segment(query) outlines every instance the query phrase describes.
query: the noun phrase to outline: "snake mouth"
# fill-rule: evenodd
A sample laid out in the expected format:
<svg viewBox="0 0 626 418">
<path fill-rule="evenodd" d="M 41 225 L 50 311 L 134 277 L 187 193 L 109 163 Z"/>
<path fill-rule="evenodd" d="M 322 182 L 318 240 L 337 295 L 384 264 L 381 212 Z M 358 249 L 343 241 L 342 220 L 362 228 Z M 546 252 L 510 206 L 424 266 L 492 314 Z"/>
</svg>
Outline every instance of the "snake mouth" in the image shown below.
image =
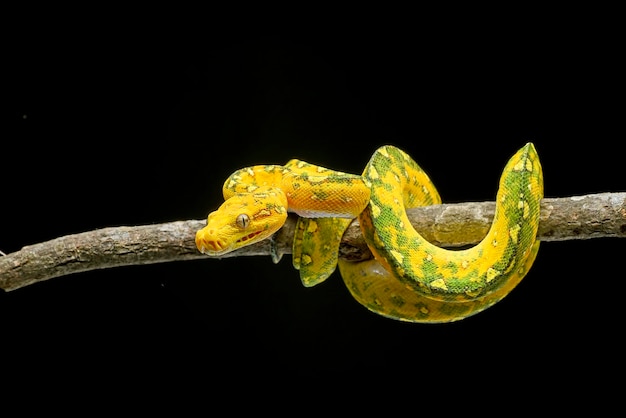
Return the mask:
<svg viewBox="0 0 626 418">
<path fill-rule="evenodd" d="M 216 238 L 214 235 L 206 235 L 199 231 L 196 237 L 196 245 L 199 251 L 204 254 L 214 256 L 219 256 L 230 252 L 240 247 L 242 247 L 252 243 L 251 240 L 260 235 L 263 231 L 252 232 L 240 238 L 233 243 L 229 244 L 226 240 Z"/>
<path fill-rule="evenodd" d="M 228 248 L 226 247 L 225 243 L 219 240 L 205 240 L 197 242 L 197 246 L 201 253 L 209 255 L 219 255 L 228 252 Z"/>
<path fill-rule="evenodd" d="M 252 239 L 259 235 L 263 231 L 257 231 L 255 232 L 254 232 L 244 236 L 236 241 L 238 243 L 243 243 Z"/>
</svg>

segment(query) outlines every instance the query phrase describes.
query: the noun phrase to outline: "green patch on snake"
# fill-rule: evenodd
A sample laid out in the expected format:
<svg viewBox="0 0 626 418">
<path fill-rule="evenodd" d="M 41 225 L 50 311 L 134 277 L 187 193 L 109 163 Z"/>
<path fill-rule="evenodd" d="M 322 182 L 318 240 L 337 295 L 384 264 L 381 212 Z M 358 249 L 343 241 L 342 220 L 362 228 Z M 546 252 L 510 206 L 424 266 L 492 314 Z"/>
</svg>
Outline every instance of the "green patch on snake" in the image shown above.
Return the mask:
<svg viewBox="0 0 626 418">
<path fill-rule="evenodd" d="M 396 294 L 392 294 L 389 298 L 392 304 L 398 307 L 402 307 L 406 303 L 404 299 L 401 295 Z"/>
<path fill-rule="evenodd" d="M 363 291 L 366 292 L 367 292 L 370 287 L 371 286 L 375 283 L 374 282 L 370 280 L 365 280 L 363 281 L 362 282 L 363 286 Z"/>
<path fill-rule="evenodd" d="M 322 190 L 315 191 L 311 196 L 312 199 L 323 201 L 328 199 L 330 196 L 331 195 L 327 192 Z"/>
<path fill-rule="evenodd" d="M 454 275 L 458 274 L 459 268 L 459 267 L 456 263 L 452 262 L 448 262 L 444 264 L 442 268 L 445 269 L 446 269 L 453 275 Z"/>
<path fill-rule="evenodd" d="M 354 297 L 361 297 L 362 295 L 361 291 L 360 291 L 359 287 L 356 283 L 356 282 L 353 281 L 348 284 L 348 285 L 350 292 L 356 296 Z"/>
<path fill-rule="evenodd" d="M 412 246 L 412 241 L 409 237 L 404 234 L 401 233 L 397 235 L 395 240 L 395 244 L 397 248 L 411 248 Z M 398 228 L 399 232 L 400 231 L 402 229 Z"/>
<path fill-rule="evenodd" d="M 363 181 L 362 177 L 350 174 L 342 173 L 336 174 L 338 173 L 332 173 L 327 176 L 328 181 L 335 184 L 344 185 L 350 186 L 353 182 L 357 181 L 361 182 Z"/>
<path fill-rule="evenodd" d="M 445 277 L 439 270 L 439 266 L 435 262 L 431 260 L 424 260 L 421 266 L 417 269 L 409 263 L 408 263 L 403 267 L 407 270 L 419 270 L 419 274 L 423 275 L 423 280 L 427 283 L 429 283 L 432 287 L 432 283 L 442 279 L 446 283 Z"/>
<path fill-rule="evenodd" d="M 391 184 L 386 182 L 383 182 L 378 184 L 378 186 L 382 188 L 388 192 L 392 193 L 394 189 L 394 186 Z"/>
<path fill-rule="evenodd" d="M 439 309 L 441 313 L 445 314 L 446 316 L 455 317 L 462 317 L 466 316 L 471 311 L 471 307 L 465 304 L 455 303 L 446 303 L 441 305 Z"/>
<path fill-rule="evenodd" d="M 416 317 L 425 318 L 429 317 L 430 311 L 429 306 L 423 302 L 419 302 L 414 304 L 415 309 Z"/>
</svg>

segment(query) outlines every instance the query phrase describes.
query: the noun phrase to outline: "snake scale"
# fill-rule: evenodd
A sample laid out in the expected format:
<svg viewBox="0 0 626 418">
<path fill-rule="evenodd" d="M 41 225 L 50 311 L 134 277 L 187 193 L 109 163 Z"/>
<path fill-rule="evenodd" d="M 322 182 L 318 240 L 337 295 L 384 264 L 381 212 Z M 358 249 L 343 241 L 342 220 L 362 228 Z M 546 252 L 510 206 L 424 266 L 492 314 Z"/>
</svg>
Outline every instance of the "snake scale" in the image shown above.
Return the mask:
<svg viewBox="0 0 626 418">
<path fill-rule="evenodd" d="M 196 233 L 196 247 L 204 254 L 218 256 L 270 237 L 283 225 L 289 211 L 299 215 L 293 246 L 292 260 L 305 286 L 314 286 L 329 277 L 337 267 L 349 291 L 356 300 L 371 311 L 389 318 L 418 323 L 436 323 L 456 321 L 483 311 L 505 297 L 524 277 L 534 262 L 540 244 L 536 238 L 543 187 L 542 169 L 534 145 L 529 142 L 510 158 L 502 173 L 497 193 L 494 220 L 487 234 L 480 243 L 467 249 L 455 250 L 440 248 L 426 241 L 412 226 L 406 214 L 406 208 L 442 203 L 439 194 L 428 176 L 408 154 L 392 145 L 382 146 L 375 151 L 361 175 L 344 173 L 294 159 L 284 165 L 259 165 L 236 170 L 223 185 L 224 203 L 207 217 L 207 225 Z M 375 258 L 370 260 L 355 262 L 338 259 L 338 248 L 344 231 L 356 217 L 366 241 Z"/>
</svg>

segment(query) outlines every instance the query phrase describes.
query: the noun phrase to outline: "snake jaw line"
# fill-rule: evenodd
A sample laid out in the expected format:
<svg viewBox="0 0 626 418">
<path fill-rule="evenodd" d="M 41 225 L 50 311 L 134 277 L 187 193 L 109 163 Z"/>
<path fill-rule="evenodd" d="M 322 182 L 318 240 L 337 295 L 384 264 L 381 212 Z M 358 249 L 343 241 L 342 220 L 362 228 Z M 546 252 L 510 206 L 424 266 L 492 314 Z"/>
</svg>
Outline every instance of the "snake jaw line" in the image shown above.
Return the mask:
<svg viewBox="0 0 626 418">
<path fill-rule="evenodd" d="M 261 231 L 258 231 L 254 232 L 244 236 L 236 241 L 237 242 L 244 242 L 248 240 L 252 239 L 261 233 Z"/>
</svg>

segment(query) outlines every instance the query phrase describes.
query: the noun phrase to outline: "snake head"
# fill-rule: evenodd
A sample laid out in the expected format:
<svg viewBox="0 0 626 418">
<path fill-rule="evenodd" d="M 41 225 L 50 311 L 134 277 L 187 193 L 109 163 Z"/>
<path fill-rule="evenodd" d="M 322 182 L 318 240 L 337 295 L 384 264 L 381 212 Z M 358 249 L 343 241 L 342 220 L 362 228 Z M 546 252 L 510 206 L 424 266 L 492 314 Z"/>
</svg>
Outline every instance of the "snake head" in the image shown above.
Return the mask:
<svg viewBox="0 0 626 418">
<path fill-rule="evenodd" d="M 260 188 L 253 193 L 245 193 L 235 194 L 229 198 L 215 211 L 209 214 L 207 221 L 207 225 L 196 233 L 196 245 L 199 251 L 207 255 L 218 256 L 228 253 L 237 249 L 260 241 L 269 237 L 282 227 L 287 217 L 287 200 L 285 195 L 280 189 L 272 188 Z"/>
</svg>

